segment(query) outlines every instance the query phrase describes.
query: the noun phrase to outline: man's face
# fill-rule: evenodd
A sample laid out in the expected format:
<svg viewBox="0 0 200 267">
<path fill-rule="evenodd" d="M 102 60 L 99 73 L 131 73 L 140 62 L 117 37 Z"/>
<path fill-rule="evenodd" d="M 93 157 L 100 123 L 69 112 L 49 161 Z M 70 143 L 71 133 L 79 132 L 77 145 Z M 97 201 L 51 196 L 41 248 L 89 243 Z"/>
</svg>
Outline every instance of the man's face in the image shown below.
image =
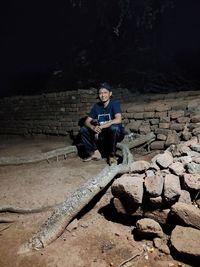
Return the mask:
<svg viewBox="0 0 200 267">
<path fill-rule="evenodd" d="M 112 92 L 111 92 L 105 88 L 101 88 L 99 91 L 98 95 L 101 102 L 105 103 L 105 102 L 109 101 L 110 98 L 112 94 Z"/>
</svg>

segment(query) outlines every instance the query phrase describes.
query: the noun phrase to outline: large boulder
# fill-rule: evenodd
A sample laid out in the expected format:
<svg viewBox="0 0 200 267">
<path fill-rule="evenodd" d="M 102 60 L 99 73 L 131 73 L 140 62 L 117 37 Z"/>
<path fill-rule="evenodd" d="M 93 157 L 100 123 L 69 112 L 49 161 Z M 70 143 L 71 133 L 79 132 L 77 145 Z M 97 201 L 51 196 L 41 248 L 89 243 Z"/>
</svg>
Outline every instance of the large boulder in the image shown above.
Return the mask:
<svg viewBox="0 0 200 267">
<path fill-rule="evenodd" d="M 186 167 L 187 171 L 192 174 L 200 174 L 200 164 L 193 162 L 191 162 L 187 164 Z"/>
<path fill-rule="evenodd" d="M 181 190 L 181 193 L 179 198 L 178 201 L 179 202 L 190 204 L 192 203 L 190 193 L 189 192 L 185 190 Z"/>
<path fill-rule="evenodd" d="M 156 209 L 154 210 L 150 210 L 144 211 L 144 217 L 149 218 L 154 220 L 160 224 L 163 225 L 167 223 L 168 221 L 168 220 L 170 213 L 170 209 Z"/>
<path fill-rule="evenodd" d="M 124 202 L 128 202 L 130 206 L 131 204 L 134 205 L 135 203 L 140 204 L 142 203 L 143 197 L 143 184 L 144 180 L 143 180 L 142 176 L 133 175 L 129 174 L 125 174 L 121 176 L 121 177 L 114 181 L 114 182 L 111 187 L 111 190 L 114 197 L 118 198 Z"/>
<path fill-rule="evenodd" d="M 150 163 L 146 161 L 142 160 L 137 161 L 133 162 L 132 161 L 130 168 L 132 173 L 139 173 L 144 172 L 150 167 Z"/>
<path fill-rule="evenodd" d="M 162 168 L 168 168 L 170 164 L 171 165 L 173 162 L 173 157 L 171 153 L 172 152 L 166 151 L 164 153 L 159 155 L 156 160 L 156 163 Z"/>
<path fill-rule="evenodd" d="M 186 174 L 186 172 L 183 176 L 183 184 L 186 189 L 193 191 L 199 191 L 200 189 L 200 174 Z"/>
<path fill-rule="evenodd" d="M 145 178 L 145 183 L 144 181 L 146 192 L 152 197 L 157 197 L 161 195 L 163 190 L 164 180 L 163 176 L 162 174 L 158 174 L 154 176 L 149 176 Z"/>
<path fill-rule="evenodd" d="M 165 177 L 164 184 L 164 198 L 166 201 L 167 202 L 173 202 L 177 200 L 181 194 L 181 189 L 179 177 L 175 175 L 171 174 L 167 174 Z"/>
<path fill-rule="evenodd" d="M 113 198 L 113 204 L 117 212 L 122 214 L 126 214 L 134 216 L 141 216 L 142 218 L 143 214 L 143 211 L 140 205 L 136 204 L 133 204 L 123 200 L 121 200 L 117 198 Z"/>
<path fill-rule="evenodd" d="M 169 170 L 174 174 L 178 176 L 183 174 L 185 172 L 184 165 L 180 162 L 175 162 L 173 163 L 169 166 Z"/>
<path fill-rule="evenodd" d="M 171 208 L 172 214 L 174 214 L 186 224 L 195 228 L 200 229 L 200 209 L 191 204 L 182 203 L 180 202 L 176 202 Z"/>
<path fill-rule="evenodd" d="M 196 229 L 188 227 L 184 227 L 177 225 L 172 232 L 171 237 L 171 245 L 175 253 L 179 255 L 181 257 L 186 259 L 187 260 L 192 260 L 196 263 L 200 262 L 200 231 Z"/>
</svg>

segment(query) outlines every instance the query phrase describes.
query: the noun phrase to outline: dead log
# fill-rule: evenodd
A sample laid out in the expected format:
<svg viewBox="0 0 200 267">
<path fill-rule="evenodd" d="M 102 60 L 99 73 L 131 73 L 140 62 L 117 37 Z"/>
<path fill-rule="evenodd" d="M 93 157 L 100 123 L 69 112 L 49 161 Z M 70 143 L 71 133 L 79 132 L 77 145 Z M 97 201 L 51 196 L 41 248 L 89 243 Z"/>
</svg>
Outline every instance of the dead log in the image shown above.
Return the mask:
<svg viewBox="0 0 200 267">
<path fill-rule="evenodd" d="M 17 165 L 22 164 L 39 162 L 45 160 L 49 161 L 48 160 L 55 157 L 57 158 L 60 156 L 65 156 L 71 153 L 76 153 L 77 155 L 77 150 L 76 146 L 67 146 L 67 147 L 55 149 L 56 150 L 48 151 L 49 152 L 34 155 L 26 156 L 18 156 L 4 157 L 0 157 L 0 165 Z"/>
<path fill-rule="evenodd" d="M 131 163 L 133 159 L 132 155 L 126 145 L 118 143 L 117 147 L 122 150 L 123 157 L 123 161 L 120 165 L 107 166 L 95 177 L 89 180 L 84 184 L 68 198 L 54 210 L 50 218 L 43 224 L 38 232 L 26 243 L 20 248 L 19 253 L 24 253 L 34 249 L 37 250 L 42 248 L 46 246 L 52 242 L 56 239 L 62 234 L 66 227 L 71 221 L 94 197 L 97 194 L 107 186 L 114 178 L 117 174 L 121 174 L 129 172 Z"/>
</svg>

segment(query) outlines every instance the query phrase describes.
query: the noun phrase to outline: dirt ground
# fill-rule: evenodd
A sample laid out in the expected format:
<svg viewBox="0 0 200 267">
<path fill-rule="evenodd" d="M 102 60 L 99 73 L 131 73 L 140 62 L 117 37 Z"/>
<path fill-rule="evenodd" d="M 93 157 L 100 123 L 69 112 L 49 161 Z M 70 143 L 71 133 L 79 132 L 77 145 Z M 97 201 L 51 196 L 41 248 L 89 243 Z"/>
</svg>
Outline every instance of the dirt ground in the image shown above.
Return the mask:
<svg viewBox="0 0 200 267">
<path fill-rule="evenodd" d="M 63 201 L 83 183 L 97 174 L 107 165 L 104 160 L 100 161 L 84 162 L 76 155 L 71 155 L 67 159 L 61 158 L 58 161 L 55 159 L 32 164 L 24 164 L 16 166 L 0 166 L 0 209 L 10 209 L 14 208 L 23 211 L 27 211 L 33 209 L 38 212 L 32 213 L 24 213 L 0 212 L 0 267 L 97 267 L 105 267 L 109 266 L 120 267 L 136 266 L 145 267 L 152 267 L 186 266 L 153 248 L 152 242 L 147 240 L 139 241 L 134 240 L 132 222 L 124 221 L 117 216 L 111 207 L 110 202 L 112 197 L 109 189 L 91 204 L 88 207 L 79 217 L 72 222 L 58 239 L 44 249 L 23 254 L 18 254 L 19 247 L 30 238 L 40 227 L 52 213 L 52 207 Z M 5 137 L 1 136 L 0 143 L 0 156 L 29 155 L 45 152 L 71 144 L 71 140 L 63 137 L 46 137 L 40 136 L 34 137 Z M 2 222 L 6 219 L 13 220 L 13 222 Z M 134 157 L 138 159 L 143 157 L 138 154 Z"/>
</svg>

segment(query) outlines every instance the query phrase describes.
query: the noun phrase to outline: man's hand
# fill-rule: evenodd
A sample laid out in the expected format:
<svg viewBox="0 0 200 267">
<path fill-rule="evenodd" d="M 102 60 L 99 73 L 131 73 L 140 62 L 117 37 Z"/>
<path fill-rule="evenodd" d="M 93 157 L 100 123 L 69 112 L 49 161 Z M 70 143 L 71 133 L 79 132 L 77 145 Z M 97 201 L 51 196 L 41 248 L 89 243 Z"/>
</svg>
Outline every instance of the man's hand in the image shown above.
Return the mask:
<svg viewBox="0 0 200 267">
<path fill-rule="evenodd" d="M 95 133 L 100 134 L 102 130 L 101 126 L 96 125 L 98 126 L 93 126 L 93 129 L 92 129 Z"/>
</svg>

